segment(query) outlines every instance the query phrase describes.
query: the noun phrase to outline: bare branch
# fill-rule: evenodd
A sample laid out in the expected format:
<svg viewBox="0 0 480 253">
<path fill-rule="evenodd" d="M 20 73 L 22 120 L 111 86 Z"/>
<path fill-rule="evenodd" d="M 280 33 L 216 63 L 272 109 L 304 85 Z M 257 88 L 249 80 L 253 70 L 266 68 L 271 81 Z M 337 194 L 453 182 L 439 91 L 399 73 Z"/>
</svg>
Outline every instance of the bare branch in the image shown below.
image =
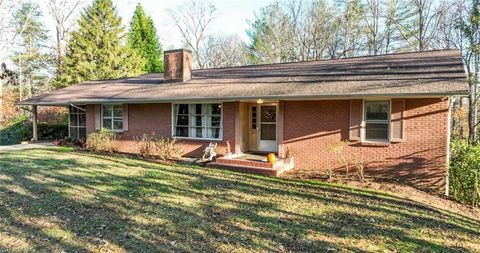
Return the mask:
<svg viewBox="0 0 480 253">
<path fill-rule="evenodd" d="M 56 54 L 55 56 L 58 67 L 62 64 L 62 57 L 65 52 L 65 45 L 67 38 L 68 33 L 73 24 L 71 21 L 71 19 L 78 9 L 86 0 L 48 0 L 47 5 L 49 13 L 55 22 L 56 42 L 54 47 Z"/>
<path fill-rule="evenodd" d="M 209 30 L 212 22 L 217 16 L 217 10 L 213 3 L 199 0 L 189 1 L 190 2 L 185 1 L 174 10 L 172 9 L 166 10 L 175 25 L 179 30 L 182 36 L 184 43 L 193 51 L 194 57 L 199 68 L 205 68 L 205 62 L 202 58 L 202 53 L 201 51 L 205 42 L 209 35 Z"/>
</svg>

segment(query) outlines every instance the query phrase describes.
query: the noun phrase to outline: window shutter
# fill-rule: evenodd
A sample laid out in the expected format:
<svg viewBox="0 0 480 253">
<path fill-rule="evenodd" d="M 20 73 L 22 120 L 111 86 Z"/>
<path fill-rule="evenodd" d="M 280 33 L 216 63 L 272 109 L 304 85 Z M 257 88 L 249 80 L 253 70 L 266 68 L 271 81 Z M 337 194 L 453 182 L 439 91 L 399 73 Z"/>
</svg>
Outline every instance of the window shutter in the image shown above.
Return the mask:
<svg viewBox="0 0 480 253">
<path fill-rule="evenodd" d="M 94 107 L 94 116 L 95 126 L 95 130 L 100 130 L 101 128 L 101 106 L 100 104 L 96 104 Z"/>
<path fill-rule="evenodd" d="M 128 115 L 129 117 L 128 113 L 129 109 L 128 111 L 128 104 L 124 104 L 123 107 L 123 131 L 128 131 L 129 127 L 129 120 Z"/>
<path fill-rule="evenodd" d="M 391 141 L 394 142 L 401 142 L 403 139 L 403 116 L 405 108 L 405 100 L 392 100 L 391 105 Z"/>
<path fill-rule="evenodd" d="M 363 100 L 350 100 L 350 121 L 349 136 L 349 140 L 354 140 L 358 141 L 361 140 L 361 126 L 362 122 L 363 106 Z"/>
</svg>

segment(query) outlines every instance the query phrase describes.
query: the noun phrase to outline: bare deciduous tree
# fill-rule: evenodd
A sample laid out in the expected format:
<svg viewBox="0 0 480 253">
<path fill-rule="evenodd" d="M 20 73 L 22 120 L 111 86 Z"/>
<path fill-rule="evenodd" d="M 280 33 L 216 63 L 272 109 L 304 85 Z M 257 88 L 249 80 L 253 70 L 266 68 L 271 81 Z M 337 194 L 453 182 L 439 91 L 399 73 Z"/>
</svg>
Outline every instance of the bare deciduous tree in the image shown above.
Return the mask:
<svg viewBox="0 0 480 253">
<path fill-rule="evenodd" d="M 385 37 L 385 33 L 383 33 L 382 24 L 385 21 L 382 17 L 383 10 L 383 6 L 379 0 L 366 0 L 366 2 L 362 12 L 362 15 L 364 19 L 365 26 L 365 30 L 367 49 L 369 55 L 376 55 L 380 53 L 382 48 L 384 44 Z M 386 27 L 386 23 L 384 26 Z"/>
<path fill-rule="evenodd" d="M 351 57 L 356 56 L 362 51 L 362 8 L 360 0 L 345 0 L 340 2 L 339 2 L 337 7 L 332 6 L 334 14 L 335 12 L 334 27 L 333 32 L 330 38 L 328 54 L 330 59 L 336 59 L 344 57 Z"/>
<path fill-rule="evenodd" d="M 350 57 L 357 56 L 361 48 L 361 39 L 362 25 L 361 18 L 362 8 L 360 0 L 347 0 L 343 5 L 342 9 L 341 20 L 339 28 L 342 33 L 343 41 L 341 48 L 341 52 L 339 53 L 339 57 Z"/>
<path fill-rule="evenodd" d="M 238 36 L 232 35 L 212 35 L 206 40 L 205 47 L 202 51 L 202 58 L 206 59 L 205 64 L 205 68 L 213 68 L 226 67 L 246 65 L 248 62 L 249 54 L 247 46 Z"/>
<path fill-rule="evenodd" d="M 71 28 L 73 23 L 71 21 L 76 12 L 75 12 L 84 2 L 84 0 L 48 0 L 47 5 L 49 13 L 55 21 L 55 33 L 56 37 L 55 52 L 55 58 L 57 66 L 60 66 L 62 63 L 62 57 L 65 52 L 65 47 L 68 33 Z"/>
<path fill-rule="evenodd" d="M 14 36 L 14 26 L 12 23 L 12 16 L 11 14 L 16 7 L 18 2 L 14 0 L 0 0 L 0 63 L 2 66 L 2 70 L 0 73 L 0 111 L 2 110 L 3 104 L 3 99 L 4 79 L 6 79 L 5 70 L 6 70 L 6 66 L 4 62 L 5 58 L 7 57 L 6 54 L 7 47 L 10 46 L 11 47 Z"/>
<path fill-rule="evenodd" d="M 333 17 L 326 2 L 322 0 L 317 1 L 313 1 L 309 3 L 298 2 L 302 8 L 297 11 L 298 16 L 294 25 L 298 28 L 295 29 L 295 44 L 293 47 L 297 53 L 296 59 L 302 61 L 322 59 L 326 50 L 330 35 L 333 29 L 333 23 L 332 21 Z"/>
<path fill-rule="evenodd" d="M 384 46 L 384 50 L 383 52 L 387 54 L 390 53 L 394 46 L 396 39 L 397 41 L 397 36 L 395 24 L 395 18 L 397 14 L 398 10 L 398 1 L 396 0 L 388 0 L 386 4 L 385 23 Z"/>
<path fill-rule="evenodd" d="M 462 0 L 453 0 L 455 1 L 442 0 L 439 4 L 437 8 L 441 10 L 444 14 L 441 18 L 437 19 L 438 25 L 438 29 L 435 37 L 434 38 L 434 48 L 449 49 L 457 48 L 462 50 L 464 47 L 465 41 L 463 33 L 459 28 L 459 24 L 462 22 L 466 15 L 466 2 Z"/>
<path fill-rule="evenodd" d="M 469 132 L 469 140 L 473 142 L 478 142 L 478 133 L 477 128 L 480 123 L 478 120 L 478 104 L 480 97 L 478 89 L 480 64 L 480 28 L 479 30 L 480 0 L 475 0 L 471 1 L 455 0 L 450 1 L 444 0 L 437 7 L 444 14 L 439 18 L 437 18 L 438 27 L 434 41 L 436 48 L 448 49 L 455 48 L 461 51 L 468 79 L 470 92 L 468 102 L 468 115 L 467 119 Z M 463 104 L 463 100 L 461 99 L 455 104 L 459 105 Z M 460 122 L 454 122 L 454 125 L 458 125 Z"/>
<path fill-rule="evenodd" d="M 12 42 L 15 35 L 14 30 L 14 26 L 12 20 L 12 14 L 15 8 L 18 7 L 19 1 L 13 0 L 0 0 L 0 64 L 4 61 L 6 57 L 6 52 L 7 47 L 12 47 Z"/>
<path fill-rule="evenodd" d="M 203 44 L 209 35 L 209 29 L 213 20 L 217 17 L 217 10 L 213 2 L 209 1 L 194 0 L 192 1 L 185 1 L 175 9 L 169 9 L 168 13 L 175 25 L 179 30 L 182 36 L 184 42 L 193 52 L 196 63 L 199 68 L 205 68 L 205 60 L 201 58 L 202 53 L 201 52 Z"/>
<path fill-rule="evenodd" d="M 261 9 L 259 13 L 256 13 L 254 22 L 251 22 L 251 28 L 247 32 L 252 42 L 254 63 L 273 63 L 293 61 L 296 60 L 295 48 L 295 29 L 289 13 L 289 8 L 284 7 L 289 5 L 284 5 L 279 2 L 275 2 Z"/>
<path fill-rule="evenodd" d="M 402 17 L 397 17 L 397 18 L 395 23 L 402 37 L 409 47 L 414 49 L 416 51 L 424 51 L 432 48 L 432 42 L 436 35 L 438 28 L 438 24 L 437 20 L 441 19 L 443 15 L 443 9 L 435 8 L 434 1 L 432 0 L 408 0 L 403 4 L 405 8 Z"/>
<path fill-rule="evenodd" d="M 325 0 L 306 1 L 296 0 L 290 0 L 283 2 L 275 2 L 263 8 L 255 17 L 255 21 L 251 23 L 251 28 L 248 33 L 251 39 L 253 53 L 257 61 L 263 63 L 317 60 L 322 59 L 326 54 L 330 55 L 332 41 L 339 38 L 339 42 L 344 42 L 343 37 L 335 37 L 341 22 L 331 9 L 332 6 Z M 335 53 L 341 44 L 339 43 L 334 48 Z"/>
<path fill-rule="evenodd" d="M 468 9 L 466 18 L 462 23 L 461 27 L 468 45 L 463 55 L 464 60 L 467 73 L 470 91 L 469 98 L 469 139 L 473 142 L 478 142 L 478 137 L 477 128 L 480 123 L 478 120 L 478 102 L 480 97 L 478 88 L 480 81 L 480 4 L 480 0 L 473 0 Z"/>
</svg>

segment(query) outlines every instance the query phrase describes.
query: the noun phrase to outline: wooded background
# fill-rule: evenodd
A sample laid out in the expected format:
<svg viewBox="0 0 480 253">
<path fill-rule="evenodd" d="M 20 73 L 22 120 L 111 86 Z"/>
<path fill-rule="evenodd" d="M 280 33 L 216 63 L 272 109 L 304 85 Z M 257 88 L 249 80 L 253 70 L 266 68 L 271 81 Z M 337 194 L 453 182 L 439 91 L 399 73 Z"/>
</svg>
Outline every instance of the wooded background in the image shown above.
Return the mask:
<svg viewBox="0 0 480 253">
<path fill-rule="evenodd" d="M 470 89 L 469 99 L 454 99 L 453 132 L 457 137 L 468 137 L 472 142 L 477 142 L 478 108 L 478 79 L 480 57 L 479 0 L 340 0 L 336 1 L 318 0 L 280 0 L 259 8 L 249 23 L 248 35 L 249 41 L 243 41 L 238 34 L 214 34 L 211 29 L 220 14 L 214 2 L 194 0 L 179 3 L 177 7 L 167 11 L 169 17 L 182 36 L 183 44 L 176 47 L 187 47 L 193 51 L 195 68 L 216 68 L 250 64 L 304 61 L 441 49 L 457 49 L 461 50 Z M 2 65 L 0 72 L 0 124 L 5 124 L 25 112 L 14 105 L 16 101 L 87 80 L 116 78 L 163 71 L 163 49 L 151 17 L 146 14 L 139 3 L 134 11 L 127 31 L 123 25 L 112 0 L 95 0 L 88 5 L 82 0 L 46 0 L 41 3 L 47 5 L 48 13 L 42 13 L 39 4 L 33 1 L 0 0 L 0 62 L 6 62 L 5 49 L 14 53 L 8 59 L 9 65 Z M 45 25 L 40 21 L 43 14 L 55 22 L 55 38 L 49 38 Z"/>
</svg>

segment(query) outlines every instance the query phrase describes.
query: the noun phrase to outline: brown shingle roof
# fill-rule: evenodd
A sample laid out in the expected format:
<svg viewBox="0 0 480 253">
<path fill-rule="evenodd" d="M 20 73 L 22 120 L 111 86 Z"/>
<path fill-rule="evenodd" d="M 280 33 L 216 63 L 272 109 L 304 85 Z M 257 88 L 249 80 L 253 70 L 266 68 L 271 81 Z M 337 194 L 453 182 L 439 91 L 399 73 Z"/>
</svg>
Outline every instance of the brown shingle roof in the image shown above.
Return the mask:
<svg viewBox="0 0 480 253">
<path fill-rule="evenodd" d="M 456 50 L 433 51 L 350 58 L 337 60 L 327 60 L 291 63 L 258 65 L 214 69 L 194 70 L 192 79 L 184 83 L 175 83 L 163 82 L 163 74 L 146 74 L 137 77 L 98 81 L 89 81 L 28 99 L 18 104 L 60 105 L 75 103 L 124 102 L 164 102 L 188 100 L 230 100 L 253 99 L 296 99 L 372 97 L 386 96 L 407 97 L 461 95 L 467 94 L 468 88 L 460 51 Z"/>
</svg>

